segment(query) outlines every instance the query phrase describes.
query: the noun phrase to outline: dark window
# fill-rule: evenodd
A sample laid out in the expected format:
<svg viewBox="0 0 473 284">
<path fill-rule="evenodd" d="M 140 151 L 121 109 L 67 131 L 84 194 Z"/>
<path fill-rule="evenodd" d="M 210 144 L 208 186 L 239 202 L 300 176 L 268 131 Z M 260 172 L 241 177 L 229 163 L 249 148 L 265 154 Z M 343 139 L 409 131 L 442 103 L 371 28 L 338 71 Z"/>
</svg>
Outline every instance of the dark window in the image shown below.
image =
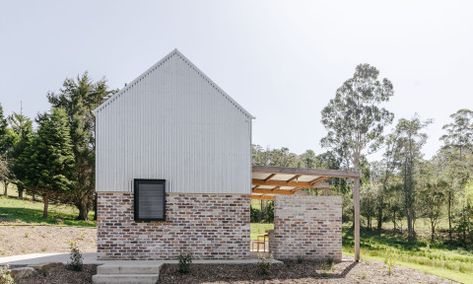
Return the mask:
<svg viewBox="0 0 473 284">
<path fill-rule="evenodd" d="M 134 179 L 134 219 L 137 221 L 165 220 L 165 180 L 141 179 Z"/>
</svg>

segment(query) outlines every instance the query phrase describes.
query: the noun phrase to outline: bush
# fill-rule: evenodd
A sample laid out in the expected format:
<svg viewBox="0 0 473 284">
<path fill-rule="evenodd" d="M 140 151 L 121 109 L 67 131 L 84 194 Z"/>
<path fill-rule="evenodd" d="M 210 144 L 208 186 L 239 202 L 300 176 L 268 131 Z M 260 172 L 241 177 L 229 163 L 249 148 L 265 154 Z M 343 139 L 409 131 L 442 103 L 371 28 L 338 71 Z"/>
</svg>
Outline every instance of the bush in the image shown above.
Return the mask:
<svg viewBox="0 0 473 284">
<path fill-rule="evenodd" d="M 273 223 L 274 221 L 274 202 L 272 201 L 267 201 L 266 206 L 264 206 L 263 210 L 262 210 L 258 208 L 251 207 L 250 210 L 250 219 L 252 223 Z"/>
<path fill-rule="evenodd" d="M 298 264 L 302 264 L 304 260 L 304 257 L 302 256 L 297 256 L 297 262 Z"/>
<path fill-rule="evenodd" d="M 258 271 L 260 275 L 269 275 L 272 264 L 269 260 L 269 258 L 264 256 L 260 256 L 259 259 L 259 261 L 257 265 L 258 267 Z"/>
<path fill-rule="evenodd" d="M 322 263 L 322 268 L 323 270 L 332 271 L 333 269 L 333 267 L 335 263 L 333 259 L 332 258 L 328 258 L 328 260 L 327 258 L 323 264 Z"/>
<path fill-rule="evenodd" d="M 181 253 L 178 258 L 179 264 L 179 272 L 185 274 L 190 272 L 190 268 L 192 261 L 192 254 L 190 253 Z"/>
<path fill-rule="evenodd" d="M 83 258 L 76 241 L 70 241 L 69 245 L 70 249 L 70 261 L 67 266 L 69 270 L 77 271 L 81 271 L 83 267 Z"/>
<path fill-rule="evenodd" d="M 11 271 L 8 265 L 4 266 L 0 266 L 0 284 L 13 284 L 14 282 L 14 280 L 11 274 Z"/>
</svg>

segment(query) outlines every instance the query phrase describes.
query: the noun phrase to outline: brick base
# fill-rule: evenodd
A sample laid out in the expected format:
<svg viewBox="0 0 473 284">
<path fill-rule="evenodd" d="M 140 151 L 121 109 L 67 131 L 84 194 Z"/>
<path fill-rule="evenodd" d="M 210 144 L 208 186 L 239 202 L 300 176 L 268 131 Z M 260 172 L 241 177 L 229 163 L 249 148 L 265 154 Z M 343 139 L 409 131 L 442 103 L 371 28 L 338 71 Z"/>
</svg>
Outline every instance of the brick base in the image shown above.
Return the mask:
<svg viewBox="0 0 473 284">
<path fill-rule="evenodd" d="M 270 250 L 274 258 L 279 259 L 301 259 L 324 260 L 331 259 L 335 261 L 341 261 L 342 255 L 342 199 L 338 196 L 307 196 L 294 195 L 290 196 L 276 196 L 275 201 L 274 224 L 274 231 L 270 233 Z"/>
<path fill-rule="evenodd" d="M 193 254 L 194 259 L 242 259 L 250 257 L 250 199 L 248 195 L 232 194 L 212 194 L 168 193 L 166 197 L 166 221 L 140 222 L 135 222 L 133 212 L 133 194 L 128 192 L 98 192 L 97 248 L 99 259 L 138 260 L 176 259 L 180 253 L 189 252 Z"/>
</svg>

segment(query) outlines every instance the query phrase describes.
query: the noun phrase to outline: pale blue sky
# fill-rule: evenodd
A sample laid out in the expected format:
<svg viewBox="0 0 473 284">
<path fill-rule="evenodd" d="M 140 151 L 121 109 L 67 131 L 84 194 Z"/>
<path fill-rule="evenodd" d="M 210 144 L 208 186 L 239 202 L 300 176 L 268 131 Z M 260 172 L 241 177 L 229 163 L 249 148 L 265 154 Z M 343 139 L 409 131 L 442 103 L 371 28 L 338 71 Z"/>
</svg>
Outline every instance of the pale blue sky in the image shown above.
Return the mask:
<svg viewBox="0 0 473 284">
<path fill-rule="evenodd" d="M 460 108 L 473 108 L 473 94 L 471 86 L 473 79 L 473 4 L 457 1 L 377 1 L 97 1 L 1 1 L 0 6 L 0 102 L 8 113 L 18 110 L 22 99 L 24 113 L 30 116 L 49 108 L 45 94 L 60 88 L 64 78 L 74 76 L 87 70 L 95 80 L 105 76 L 111 87 L 120 88 L 176 47 L 237 101 L 255 116 L 253 135 L 253 142 L 265 146 L 277 147 L 286 146 L 298 154 L 311 147 L 320 153 L 319 139 L 326 133 L 320 122 L 320 111 L 334 95 L 337 88 L 352 75 L 355 66 L 360 63 L 370 63 L 378 68 L 382 75 L 392 80 L 395 88 L 394 98 L 387 106 L 399 118 L 413 116 L 416 112 L 423 118 L 433 118 L 435 123 L 428 128 L 430 139 L 424 150 L 430 157 L 440 146 L 438 139 L 442 133 L 441 126 L 448 121 L 448 116 Z"/>
</svg>

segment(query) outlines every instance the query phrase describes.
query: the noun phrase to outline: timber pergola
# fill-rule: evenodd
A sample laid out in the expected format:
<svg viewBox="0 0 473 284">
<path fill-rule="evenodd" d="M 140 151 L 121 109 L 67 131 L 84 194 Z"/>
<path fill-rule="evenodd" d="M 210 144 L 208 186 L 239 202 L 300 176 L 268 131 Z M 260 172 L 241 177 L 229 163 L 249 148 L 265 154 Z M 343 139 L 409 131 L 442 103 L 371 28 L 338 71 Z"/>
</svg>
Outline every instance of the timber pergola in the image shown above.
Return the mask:
<svg viewBox="0 0 473 284">
<path fill-rule="evenodd" d="M 360 177 L 359 173 L 352 171 L 321 169 L 299 168 L 271 167 L 253 166 L 252 171 L 252 189 L 251 198 L 262 200 L 273 200 L 275 195 L 291 195 L 302 189 L 315 189 L 321 187 L 326 187 L 326 182 L 331 179 L 336 178 L 340 178 L 349 180 L 353 180 L 353 185 L 354 225 L 354 231 L 355 261 L 359 262 L 360 256 Z"/>
</svg>

